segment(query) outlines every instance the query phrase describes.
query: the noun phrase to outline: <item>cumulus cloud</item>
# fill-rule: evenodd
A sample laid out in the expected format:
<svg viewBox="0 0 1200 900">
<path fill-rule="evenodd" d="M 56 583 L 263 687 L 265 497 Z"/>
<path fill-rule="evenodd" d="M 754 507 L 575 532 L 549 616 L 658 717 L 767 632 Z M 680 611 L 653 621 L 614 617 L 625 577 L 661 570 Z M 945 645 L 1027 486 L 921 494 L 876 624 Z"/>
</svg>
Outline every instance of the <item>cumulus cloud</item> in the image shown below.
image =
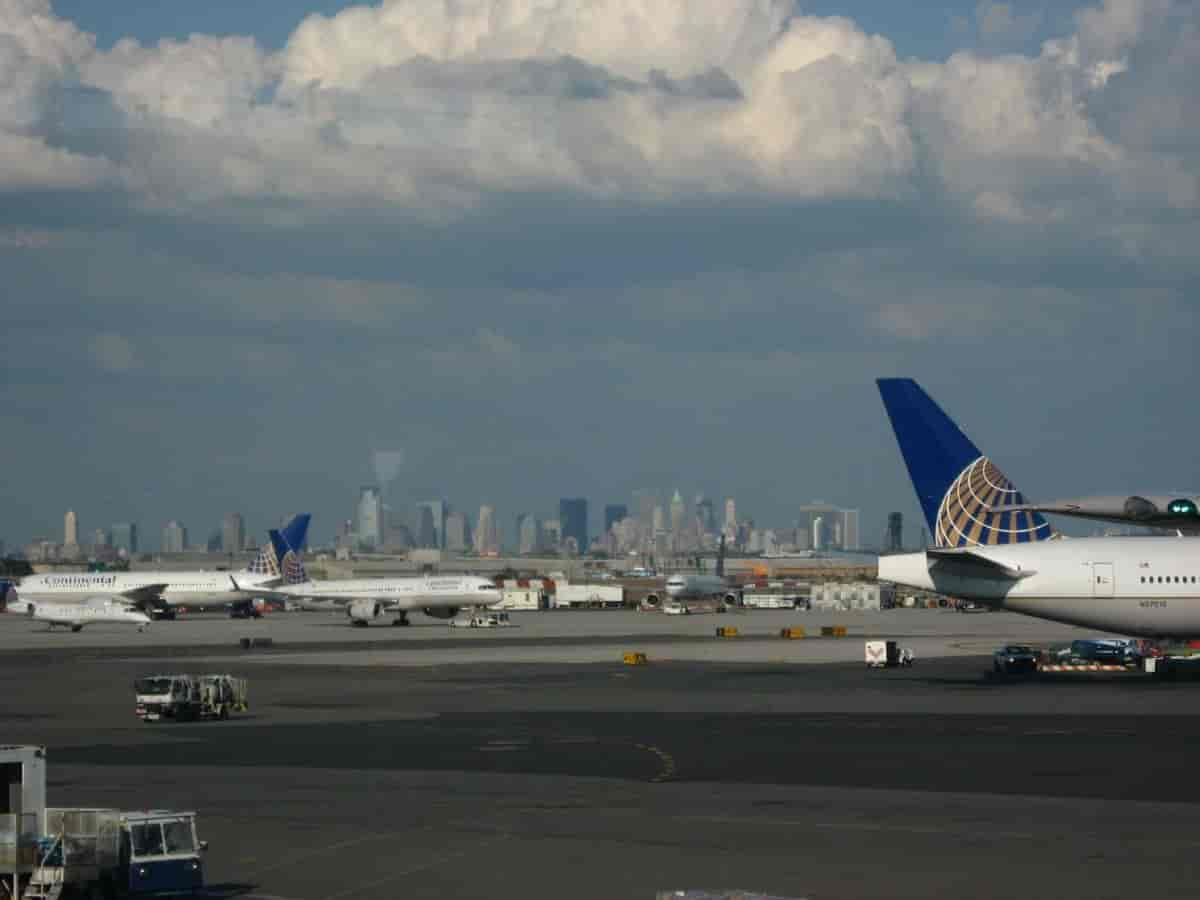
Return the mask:
<svg viewBox="0 0 1200 900">
<path fill-rule="evenodd" d="M 844 18 L 803 16 L 784 0 L 678 0 L 648 5 L 636 0 L 469 0 L 392 0 L 305 19 L 278 53 L 267 52 L 250 37 L 195 36 L 144 46 L 127 39 L 104 51 L 42 0 L 0 0 L 0 189 L 107 187 L 152 210 L 252 218 L 284 228 L 346 207 L 379 207 L 428 220 L 469 214 L 510 193 L 551 191 L 653 202 L 689 197 L 761 194 L 802 199 L 908 196 L 940 183 L 962 211 L 1013 218 L 1053 216 L 1065 202 L 1045 195 L 1062 181 L 1094 181 L 1093 201 L 1110 205 L 1151 186 L 1177 203 L 1195 202 L 1195 172 L 1178 157 L 1195 139 L 1196 8 L 1167 0 L 1107 0 L 1078 14 L 1073 33 L 1048 43 L 1037 56 L 957 54 L 942 64 L 898 60 L 891 43 Z M 988 1 L 976 10 L 980 29 L 1006 41 L 1038 24 L 1008 4 Z M 63 96 L 91 96 L 93 120 Z"/>
</svg>

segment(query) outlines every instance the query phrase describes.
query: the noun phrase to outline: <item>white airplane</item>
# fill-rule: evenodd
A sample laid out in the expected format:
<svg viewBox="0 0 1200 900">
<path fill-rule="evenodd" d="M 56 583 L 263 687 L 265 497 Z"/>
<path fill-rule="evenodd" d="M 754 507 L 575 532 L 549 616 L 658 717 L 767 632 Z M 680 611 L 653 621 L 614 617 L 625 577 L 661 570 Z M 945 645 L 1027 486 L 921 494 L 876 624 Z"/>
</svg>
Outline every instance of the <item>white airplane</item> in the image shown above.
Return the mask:
<svg viewBox="0 0 1200 900">
<path fill-rule="evenodd" d="M 69 627 L 72 632 L 79 632 L 87 624 L 115 624 L 136 625 L 139 632 L 145 631 L 151 620 L 147 615 L 128 604 L 105 597 L 98 597 L 79 603 L 21 601 L 25 606 L 25 614 L 33 620 L 47 623 L 47 630 L 52 630 L 57 626 Z"/>
<path fill-rule="evenodd" d="M 283 584 L 266 591 L 267 595 L 293 601 L 306 610 L 329 610 L 344 609 L 352 625 L 362 627 L 387 617 L 394 617 L 392 625 L 409 626 L 408 613 L 417 610 L 437 619 L 453 619 L 462 607 L 488 607 L 500 601 L 501 593 L 494 581 L 483 577 L 460 575 L 438 575 L 392 578 L 315 581 L 308 578 L 301 560 L 286 536 L 272 529 L 269 534 L 276 557 L 284 561 Z"/>
<path fill-rule="evenodd" d="M 727 579 L 724 570 L 725 546 L 725 537 L 721 536 L 715 573 L 711 575 L 699 573 L 673 575 L 668 578 L 665 586 L 667 594 L 673 601 L 680 603 L 689 599 L 706 599 L 711 598 L 727 605 L 735 605 L 738 601 L 741 591 L 740 585 Z M 646 603 L 651 606 L 657 605 L 658 599 L 653 593 L 646 597 Z"/>
<path fill-rule="evenodd" d="M 228 571 L 150 571 L 75 573 L 50 573 L 27 576 L 20 581 L 20 594 L 31 601 L 55 601 L 99 594 L 131 602 L 144 611 L 160 617 L 173 618 L 172 606 L 205 607 L 223 607 L 229 603 L 249 602 L 245 595 L 260 587 L 279 584 L 284 561 L 276 557 L 273 545 L 269 541 L 235 582 Z M 302 548 L 311 516 L 302 514 L 294 517 L 285 529 L 293 545 Z"/>
<path fill-rule="evenodd" d="M 1189 639 L 1200 635 L 1200 543 L 1185 537 L 1059 539 L 1038 512 L 1026 509 L 1023 497 L 990 459 L 986 458 L 925 392 L 911 379 L 879 379 L 878 386 L 936 546 L 923 552 L 882 556 L 879 561 L 879 580 L 936 592 L 1038 617 L 1137 637 Z"/>
</svg>

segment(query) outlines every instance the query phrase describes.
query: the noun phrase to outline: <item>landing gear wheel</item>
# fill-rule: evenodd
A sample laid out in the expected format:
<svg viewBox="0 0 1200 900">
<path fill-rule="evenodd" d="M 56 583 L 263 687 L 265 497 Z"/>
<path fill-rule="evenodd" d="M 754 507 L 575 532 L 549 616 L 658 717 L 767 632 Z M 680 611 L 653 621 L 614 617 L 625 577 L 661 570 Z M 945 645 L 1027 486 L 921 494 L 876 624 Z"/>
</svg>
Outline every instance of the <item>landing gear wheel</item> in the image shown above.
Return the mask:
<svg viewBox="0 0 1200 900">
<path fill-rule="evenodd" d="M 410 622 L 406 613 L 400 613 L 398 617 L 392 623 L 393 626 L 409 626 Z"/>
</svg>

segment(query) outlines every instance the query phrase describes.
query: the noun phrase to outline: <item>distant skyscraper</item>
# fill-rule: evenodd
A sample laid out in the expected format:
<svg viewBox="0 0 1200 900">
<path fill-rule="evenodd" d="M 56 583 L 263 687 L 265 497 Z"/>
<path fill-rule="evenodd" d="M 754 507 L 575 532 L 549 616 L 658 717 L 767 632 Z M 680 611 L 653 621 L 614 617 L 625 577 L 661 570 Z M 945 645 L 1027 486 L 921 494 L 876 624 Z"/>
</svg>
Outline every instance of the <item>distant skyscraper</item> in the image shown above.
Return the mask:
<svg viewBox="0 0 1200 900">
<path fill-rule="evenodd" d="M 859 509 L 846 509 L 841 511 L 841 535 L 840 548 L 847 551 L 855 551 L 860 549 L 859 521 Z"/>
<path fill-rule="evenodd" d="M 68 510 L 64 516 L 64 545 L 68 547 L 78 547 L 78 524 L 76 515 L 73 510 Z"/>
<path fill-rule="evenodd" d="M 417 519 L 415 533 L 415 540 L 418 548 L 438 548 L 438 538 L 432 510 L 428 504 L 419 504 L 417 508 Z"/>
<path fill-rule="evenodd" d="M 887 552 L 897 553 L 902 551 L 903 547 L 903 517 L 901 512 L 892 512 L 888 514 L 887 523 L 887 539 L 885 544 Z"/>
<path fill-rule="evenodd" d="M 628 509 L 626 505 L 622 504 L 611 504 L 604 507 L 604 531 L 606 535 L 610 532 L 614 524 L 628 518 Z"/>
<path fill-rule="evenodd" d="M 656 505 L 653 511 L 652 522 L 652 531 L 656 534 L 666 530 L 666 518 L 664 510 L 661 505 Z"/>
<path fill-rule="evenodd" d="M 585 553 L 590 545 L 588 533 L 588 504 L 586 498 L 562 498 L 559 503 L 559 518 L 562 530 L 562 538 L 565 542 L 569 537 L 574 539 L 580 553 Z"/>
<path fill-rule="evenodd" d="M 445 546 L 445 518 L 448 510 L 446 501 L 439 499 L 422 502 L 417 505 L 418 525 L 416 532 L 419 546 L 423 547 L 440 548 Z M 431 539 L 424 531 L 424 515 L 423 510 L 428 510 L 433 532 Z"/>
<path fill-rule="evenodd" d="M 654 510 L 658 504 L 657 492 L 644 489 L 633 492 L 633 512 L 643 530 L 648 533 L 653 527 L 653 516 Z"/>
<path fill-rule="evenodd" d="M 93 546 L 97 548 L 106 548 L 110 546 L 110 540 L 109 533 L 103 528 L 96 528 L 93 533 Z"/>
<path fill-rule="evenodd" d="M 676 489 L 670 502 L 670 523 L 671 531 L 677 535 L 682 531 L 685 509 L 685 504 L 678 489 Z"/>
<path fill-rule="evenodd" d="M 736 534 L 737 528 L 737 518 L 735 501 L 733 497 L 728 497 L 725 502 L 724 513 L 724 522 L 722 532 L 728 536 L 732 536 Z"/>
<path fill-rule="evenodd" d="M 819 551 L 823 549 L 825 545 L 824 533 L 824 520 L 822 516 L 818 515 L 811 519 L 811 534 L 812 550 Z"/>
<path fill-rule="evenodd" d="M 557 553 L 561 548 L 563 538 L 561 521 L 557 519 L 547 520 L 542 523 L 542 549 Z"/>
<path fill-rule="evenodd" d="M 541 531 L 540 524 L 535 516 L 528 513 L 521 513 L 517 518 L 518 551 L 519 555 L 530 555 L 538 552 L 541 547 Z"/>
<path fill-rule="evenodd" d="M 494 515 L 494 509 L 489 505 L 482 505 L 480 509 L 475 538 L 476 550 L 480 555 L 491 554 L 498 552 L 498 535 Z"/>
<path fill-rule="evenodd" d="M 239 552 L 245 547 L 245 528 L 243 519 L 240 513 L 232 512 L 225 515 L 222 524 L 222 535 L 221 546 L 222 552 L 229 553 Z"/>
<path fill-rule="evenodd" d="M 180 553 L 187 549 L 187 529 L 173 519 L 163 528 L 161 543 L 161 551 L 165 553 Z"/>
<path fill-rule="evenodd" d="M 451 512 L 446 516 L 445 525 L 445 548 L 448 552 L 461 553 L 465 551 L 470 543 L 470 529 L 465 514 L 458 512 Z"/>
<path fill-rule="evenodd" d="M 695 499 L 695 504 L 696 514 L 703 532 L 714 532 L 716 529 L 714 511 L 712 500 L 701 495 L 697 495 Z"/>
<path fill-rule="evenodd" d="M 374 486 L 365 486 L 360 489 L 360 493 L 355 512 L 355 532 L 360 543 L 372 548 L 376 548 L 382 545 L 383 510 L 382 497 L 378 488 Z"/>
<path fill-rule="evenodd" d="M 111 529 L 111 546 L 119 552 L 123 551 L 128 555 L 132 555 L 138 552 L 138 536 L 136 523 L 115 523 Z"/>
</svg>

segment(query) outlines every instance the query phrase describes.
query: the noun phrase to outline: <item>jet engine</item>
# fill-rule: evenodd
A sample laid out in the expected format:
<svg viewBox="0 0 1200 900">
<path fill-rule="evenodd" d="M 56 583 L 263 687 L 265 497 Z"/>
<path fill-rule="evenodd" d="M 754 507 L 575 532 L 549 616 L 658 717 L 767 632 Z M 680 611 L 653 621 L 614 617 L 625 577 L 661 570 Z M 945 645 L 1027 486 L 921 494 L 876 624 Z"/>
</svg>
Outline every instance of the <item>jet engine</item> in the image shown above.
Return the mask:
<svg viewBox="0 0 1200 900">
<path fill-rule="evenodd" d="M 361 599 L 353 602 L 348 608 L 347 612 L 352 624 L 358 627 L 366 627 L 373 621 L 380 619 L 384 615 L 383 605 L 378 601 Z"/>
<path fill-rule="evenodd" d="M 448 620 L 454 618 L 460 610 L 456 607 L 425 607 L 422 611 L 428 616 L 438 619 Z"/>
<path fill-rule="evenodd" d="M 735 607 L 739 605 L 739 595 L 732 592 L 724 594 L 723 602 L 726 607 Z"/>
<path fill-rule="evenodd" d="M 652 609 L 658 609 L 661 604 L 661 599 L 659 595 L 655 593 L 649 593 L 644 598 L 642 602 L 645 607 Z"/>
</svg>

